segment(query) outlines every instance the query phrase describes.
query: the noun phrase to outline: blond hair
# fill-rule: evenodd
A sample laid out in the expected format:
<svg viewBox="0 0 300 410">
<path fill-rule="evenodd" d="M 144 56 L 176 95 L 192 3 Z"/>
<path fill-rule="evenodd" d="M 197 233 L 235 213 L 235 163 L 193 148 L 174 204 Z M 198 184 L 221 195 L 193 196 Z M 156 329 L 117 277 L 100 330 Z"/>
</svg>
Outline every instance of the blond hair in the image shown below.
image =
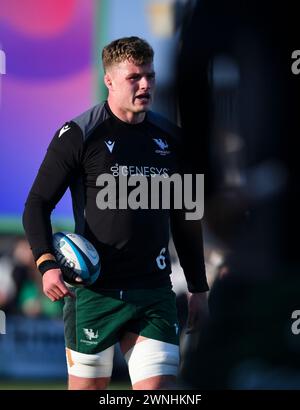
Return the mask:
<svg viewBox="0 0 300 410">
<path fill-rule="evenodd" d="M 137 65 L 142 65 L 151 63 L 153 60 L 154 52 L 151 46 L 144 40 L 138 37 L 133 36 L 131 37 L 126 37 L 115 40 L 103 48 L 102 55 L 102 59 L 104 71 L 106 72 L 108 68 L 117 63 L 119 63 L 127 60 Z"/>
</svg>

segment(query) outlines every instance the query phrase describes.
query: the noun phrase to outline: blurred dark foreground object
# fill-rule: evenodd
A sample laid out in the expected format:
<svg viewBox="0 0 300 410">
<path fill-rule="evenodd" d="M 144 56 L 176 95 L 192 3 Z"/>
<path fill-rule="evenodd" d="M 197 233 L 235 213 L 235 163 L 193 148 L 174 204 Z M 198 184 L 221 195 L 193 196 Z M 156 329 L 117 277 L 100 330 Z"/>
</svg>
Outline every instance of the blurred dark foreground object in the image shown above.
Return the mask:
<svg viewBox="0 0 300 410">
<path fill-rule="evenodd" d="M 283 388 L 294 388 L 296 379 L 300 382 L 299 350 L 296 346 L 297 336 L 291 333 L 291 314 L 294 309 L 300 309 L 300 302 L 297 298 L 299 283 L 298 255 L 299 251 L 298 236 L 299 231 L 298 202 L 300 188 L 297 143 L 299 133 L 300 93 L 300 77 L 292 73 L 292 52 L 300 48 L 296 6 L 284 3 L 277 5 L 270 1 L 204 1 L 199 1 L 183 25 L 182 44 L 178 67 L 178 85 L 179 111 L 184 132 L 185 152 L 194 172 L 205 174 L 205 210 L 204 221 L 217 240 L 222 243 L 227 255 L 224 263 L 228 273 L 216 281 L 210 295 L 210 305 L 213 310 L 211 320 L 198 336 L 197 348 L 184 359 L 182 371 L 183 380 L 199 388 L 246 388 L 254 385 L 258 388 L 278 388 L 281 373 Z M 269 377 L 273 370 L 280 375 L 273 380 Z"/>
</svg>

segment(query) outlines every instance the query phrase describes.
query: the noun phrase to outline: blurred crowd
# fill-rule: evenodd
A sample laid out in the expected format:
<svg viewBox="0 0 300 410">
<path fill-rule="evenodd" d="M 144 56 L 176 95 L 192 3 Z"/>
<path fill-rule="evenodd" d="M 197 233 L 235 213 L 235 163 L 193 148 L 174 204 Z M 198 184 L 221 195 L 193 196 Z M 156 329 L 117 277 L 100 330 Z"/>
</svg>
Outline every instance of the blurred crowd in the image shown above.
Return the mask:
<svg viewBox="0 0 300 410">
<path fill-rule="evenodd" d="M 46 317 L 53 318 L 60 317 L 62 312 L 62 302 L 53 303 L 43 294 L 41 276 L 37 269 L 32 256 L 31 250 L 27 241 L 24 237 L 20 236 L 13 239 L 10 248 L 3 250 L 0 254 L 0 309 L 7 314 L 21 314 L 30 317 Z"/>
<path fill-rule="evenodd" d="M 41 276 L 35 265 L 29 245 L 25 237 L 21 236 L 7 238 L 7 237 L 0 238 L 0 308 L 7 314 L 21 314 L 30 317 L 35 317 L 40 316 L 52 318 L 58 318 L 62 316 L 62 312 L 63 302 L 59 302 L 53 303 L 43 294 Z M 172 273 L 171 278 L 174 290 L 177 295 L 178 310 L 180 322 L 180 328 L 184 329 L 187 316 L 187 287 L 183 272 L 180 266 L 173 243 L 171 240 L 170 247 L 170 252 L 172 263 Z M 223 251 L 215 245 L 211 247 L 209 239 L 205 247 L 206 266 L 208 279 L 210 287 L 219 272 L 222 273 Z M 2 242 L 6 246 L 1 246 Z"/>
</svg>

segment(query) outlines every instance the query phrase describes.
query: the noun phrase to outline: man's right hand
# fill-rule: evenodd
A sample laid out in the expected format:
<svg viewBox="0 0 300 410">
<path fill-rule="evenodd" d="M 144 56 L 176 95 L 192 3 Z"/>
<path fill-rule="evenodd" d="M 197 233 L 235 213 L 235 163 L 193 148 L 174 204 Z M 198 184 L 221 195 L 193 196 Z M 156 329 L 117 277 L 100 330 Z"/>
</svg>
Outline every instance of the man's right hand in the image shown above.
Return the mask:
<svg viewBox="0 0 300 410">
<path fill-rule="evenodd" d="M 43 286 L 43 291 L 46 296 L 52 301 L 57 301 L 67 296 L 71 297 L 75 297 L 75 294 L 68 289 L 64 282 L 61 270 L 59 269 L 50 269 L 45 272 L 42 278 Z"/>
</svg>

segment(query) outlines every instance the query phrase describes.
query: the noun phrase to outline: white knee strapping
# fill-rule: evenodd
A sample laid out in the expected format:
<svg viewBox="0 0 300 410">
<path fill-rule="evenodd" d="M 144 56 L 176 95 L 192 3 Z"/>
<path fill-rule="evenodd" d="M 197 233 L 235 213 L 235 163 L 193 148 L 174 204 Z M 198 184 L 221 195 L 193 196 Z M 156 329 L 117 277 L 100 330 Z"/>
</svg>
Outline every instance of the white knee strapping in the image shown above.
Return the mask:
<svg viewBox="0 0 300 410">
<path fill-rule="evenodd" d="M 146 339 L 136 344 L 124 355 L 127 362 L 132 385 L 139 381 L 144 380 L 150 377 L 161 375 L 177 375 L 179 363 L 179 346 L 172 344 L 151 339 Z"/>
<path fill-rule="evenodd" d="M 67 348 L 66 351 L 68 371 L 69 374 L 72 375 L 85 378 L 89 378 L 110 377 L 112 373 L 113 361 L 114 350 L 114 346 L 112 346 L 99 353 L 93 354 L 86 354 L 77 352 Z"/>
</svg>

